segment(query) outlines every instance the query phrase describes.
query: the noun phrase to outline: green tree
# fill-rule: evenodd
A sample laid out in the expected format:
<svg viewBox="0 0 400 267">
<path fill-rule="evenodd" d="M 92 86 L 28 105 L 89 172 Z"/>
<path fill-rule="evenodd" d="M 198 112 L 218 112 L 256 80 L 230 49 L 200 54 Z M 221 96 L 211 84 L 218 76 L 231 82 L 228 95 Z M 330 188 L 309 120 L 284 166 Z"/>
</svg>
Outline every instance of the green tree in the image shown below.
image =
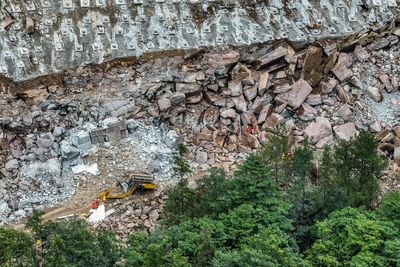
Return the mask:
<svg viewBox="0 0 400 267">
<path fill-rule="evenodd" d="M 267 163 L 271 166 L 273 175 L 275 182 L 280 184 L 285 187 L 289 185 L 290 181 L 288 180 L 289 176 L 288 174 L 290 163 L 290 157 L 291 149 L 293 144 L 293 140 L 286 126 L 284 125 L 277 125 L 274 129 L 269 131 L 269 141 L 265 144 L 263 146 L 260 151 L 260 155 L 264 158 L 265 163 Z"/>
<path fill-rule="evenodd" d="M 372 134 L 368 132 L 361 132 L 358 137 L 349 141 L 343 141 L 333 150 L 328 148 L 324 152 L 321 166 L 323 175 L 322 180 L 324 191 L 324 199 L 325 213 L 328 214 L 333 211 L 347 206 L 358 207 L 362 206 L 371 207 L 372 203 L 376 198 L 379 188 L 378 178 L 385 168 L 387 163 L 381 155 L 379 155 L 377 150 L 378 142 Z"/>
<path fill-rule="evenodd" d="M 379 220 L 372 212 L 362 211 L 352 208 L 345 208 L 345 209 L 332 213 L 327 219 L 317 224 L 317 230 L 318 239 L 307 253 L 307 259 L 314 266 L 398 266 L 400 255 L 395 253 L 399 251 L 399 231 L 392 223 Z"/>
<path fill-rule="evenodd" d="M 220 267 L 224 266 L 228 267 L 235 266 L 239 267 L 244 266 L 254 267 L 252 266 L 282 266 L 295 267 L 306 266 L 304 261 L 297 252 L 290 244 L 290 237 L 283 232 L 279 230 L 279 228 L 275 226 L 271 226 L 260 231 L 258 234 L 245 238 L 240 249 L 236 250 L 219 251 L 213 261 L 211 266 Z"/>
<path fill-rule="evenodd" d="M 80 220 L 75 220 L 64 222 L 55 223 L 51 221 L 42 221 L 42 212 L 35 212 L 29 217 L 25 227 L 31 229 L 34 240 L 41 240 L 42 244 L 38 250 L 38 254 L 43 266 L 105 266 L 103 267 L 113 266 L 120 256 L 118 248 L 116 246 L 116 239 L 115 234 L 110 232 L 101 230 L 93 232 L 86 223 Z"/>
<path fill-rule="evenodd" d="M 179 143 L 175 152 L 174 151 L 173 160 L 173 175 L 178 177 L 183 180 L 183 177 L 191 172 L 191 169 L 187 159 L 188 151 L 188 149 L 184 143 Z"/>
<path fill-rule="evenodd" d="M 35 254 L 33 249 L 34 245 L 33 241 L 28 234 L 14 230 L 15 229 L 0 228 L 0 266 L 8 267 L 17 266 L 25 267 L 26 266 L 36 266 Z"/>
<path fill-rule="evenodd" d="M 294 234 L 298 244 L 302 250 L 309 247 L 315 239 L 315 229 L 314 225 L 321 210 L 321 196 L 319 188 L 312 184 L 310 177 L 312 171 L 314 156 L 312 148 L 307 139 L 302 147 L 300 147 L 295 150 L 293 157 L 291 161 L 290 172 L 292 183 L 287 193 L 287 194 L 293 205 L 290 211 L 290 216 L 293 220 L 293 224 L 295 228 Z"/>
<path fill-rule="evenodd" d="M 400 192 L 390 192 L 385 195 L 377 210 L 378 215 L 384 220 L 387 220 L 394 223 L 399 229 L 400 231 Z"/>
</svg>

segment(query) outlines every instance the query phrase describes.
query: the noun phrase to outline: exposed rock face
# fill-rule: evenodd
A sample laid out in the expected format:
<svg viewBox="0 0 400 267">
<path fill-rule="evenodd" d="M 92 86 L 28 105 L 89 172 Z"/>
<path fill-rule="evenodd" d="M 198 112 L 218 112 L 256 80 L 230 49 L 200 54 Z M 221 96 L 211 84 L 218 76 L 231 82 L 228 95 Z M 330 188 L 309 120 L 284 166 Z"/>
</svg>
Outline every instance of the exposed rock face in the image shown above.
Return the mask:
<svg viewBox="0 0 400 267">
<path fill-rule="evenodd" d="M 303 43 L 310 40 L 349 35 L 368 28 L 379 28 L 395 19 L 398 9 L 391 1 L 342 2 L 318 1 L 299 2 L 277 1 L 202 1 L 163 1 L 141 0 L 132 5 L 132 1 L 58 1 L 52 0 L 42 1 L 2 0 L 7 11 L 1 13 L 7 15 L 2 26 L 6 30 L 0 40 L 5 56 L 0 58 L 0 73 L 16 81 L 26 80 L 88 64 L 97 64 L 116 59 L 127 59 L 135 57 L 152 57 L 156 53 L 173 56 L 183 54 L 182 49 L 191 50 L 216 47 L 228 48 L 252 44 L 261 44 L 276 40 L 288 39 L 296 43 Z M 275 47 L 272 52 L 255 58 L 255 69 L 266 67 L 276 71 L 283 58 L 290 61 L 291 51 L 285 47 Z M 218 57 L 214 60 L 223 64 L 215 72 L 222 76 L 230 69 L 231 58 Z M 377 51 L 394 43 L 394 39 L 389 37 L 376 40 L 370 48 Z M 347 79 L 349 71 L 343 65 L 335 67 L 334 72 L 341 81 Z M 319 80 L 318 70 L 314 69 L 310 72 L 312 77 L 303 77 L 313 85 Z M 91 74 L 89 78 L 101 80 L 101 75 Z M 310 55 L 318 55 L 322 52 L 316 47 L 315 52 L 310 51 Z M 307 62 L 318 63 L 317 56 L 312 60 L 308 57 Z M 274 20 L 285 23 L 275 23 Z M 13 64 L 6 64 L 11 60 Z"/>
</svg>

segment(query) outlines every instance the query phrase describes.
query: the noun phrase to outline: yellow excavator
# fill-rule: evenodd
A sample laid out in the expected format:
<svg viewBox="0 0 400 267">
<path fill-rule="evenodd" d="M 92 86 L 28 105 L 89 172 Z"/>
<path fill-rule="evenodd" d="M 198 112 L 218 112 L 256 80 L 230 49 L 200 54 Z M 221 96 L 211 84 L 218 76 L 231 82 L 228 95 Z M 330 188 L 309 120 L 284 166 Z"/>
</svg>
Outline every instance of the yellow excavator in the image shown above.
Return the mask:
<svg viewBox="0 0 400 267">
<path fill-rule="evenodd" d="M 157 189 L 157 185 L 155 183 L 155 177 L 151 175 L 146 174 L 134 173 L 127 174 L 129 178 L 126 182 L 119 182 L 114 186 L 100 193 L 100 199 L 104 200 L 111 199 L 122 199 L 132 195 L 135 191 L 143 189 L 149 190 L 153 190 Z"/>
</svg>

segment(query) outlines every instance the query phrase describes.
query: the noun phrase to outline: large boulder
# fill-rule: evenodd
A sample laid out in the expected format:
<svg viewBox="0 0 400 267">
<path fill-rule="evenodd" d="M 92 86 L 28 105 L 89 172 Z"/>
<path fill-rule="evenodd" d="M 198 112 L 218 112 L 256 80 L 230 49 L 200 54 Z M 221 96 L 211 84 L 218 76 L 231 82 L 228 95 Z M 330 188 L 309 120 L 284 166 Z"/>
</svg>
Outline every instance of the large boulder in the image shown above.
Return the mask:
<svg viewBox="0 0 400 267">
<path fill-rule="evenodd" d="M 336 136 L 339 141 L 344 140 L 348 141 L 351 139 L 356 137 L 359 133 L 355 126 L 356 125 L 352 122 L 349 122 L 345 124 L 340 126 L 335 127 L 334 130 Z"/>
<path fill-rule="evenodd" d="M 292 89 L 288 92 L 279 95 L 274 99 L 278 102 L 281 103 L 286 103 L 291 107 L 295 109 L 299 108 L 303 103 L 312 91 L 312 87 L 304 80 L 300 79 L 292 85 Z"/>
<path fill-rule="evenodd" d="M 304 132 L 304 136 L 310 139 L 311 143 L 315 144 L 324 138 L 326 138 L 332 135 L 332 129 L 331 124 L 327 118 L 319 117 L 317 117 L 315 122 L 311 123 L 305 128 Z"/>
</svg>

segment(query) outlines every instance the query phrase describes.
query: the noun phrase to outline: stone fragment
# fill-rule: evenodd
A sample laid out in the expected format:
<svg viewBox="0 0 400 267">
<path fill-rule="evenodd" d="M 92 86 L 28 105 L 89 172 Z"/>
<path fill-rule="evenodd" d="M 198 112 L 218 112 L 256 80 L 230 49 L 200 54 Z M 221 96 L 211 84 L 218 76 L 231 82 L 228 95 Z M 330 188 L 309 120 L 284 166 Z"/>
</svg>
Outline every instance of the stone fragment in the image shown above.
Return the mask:
<svg viewBox="0 0 400 267">
<path fill-rule="evenodd" d="M 27 33 L 33 33 L 34 31 L 35 24 L 32 18 L 30 17 L 26 17 L 26 21 L 25 30 Z"/>
<path fill-rule="evenodd" d="M 352 119 L 353 115 L 353 113 L 351 109 L 351 106 L 346 103 L 345 103 L 338 109 L 338 113 L 340 117 L 341 117 L 346 121 L 348 121 Z"/>
<path fill-rule="evenodd" d="M 348 70 L 349 59 L 349 55 L 345 53 L 342 53 L 339 55 L 338 62 L 335 67 L 331 70 L 334 75 L 342 82 L 345 81 L 349 79 L 353 76 L 353 72 L 349 69 Z"/>
<path fill-rule="evenodd" d="M 273 64 L 282 59 L 288 54 L 288 49 L 284 47 L 281 46 L 276 49 L 257 59 L 255 61 L 253 65 L 256 70 L 258 70 Z"/>
<path fill-rule="evenodd" d="M 304 136 L 310 139 L 311 144 L 315 144 L 322 139 L 331 135 L 332 135 L 332 129 L 331 124 L 328 119 L 321 117 L 317 117 L 315 122 L 310 123 L 305 129 L 304 132 Z"/>
<path fill-rule="evenodd" d="M 241 115 L 241 120 L 243 125 L 247 125 L 251 124 L 252 125 L 257 123 L 257 121 L 256 117 L 252 111 L 246 111 L 248 112 L 243 112 Z"/>
<path fill-rule="evenodd" d="M 325 137 L 318 141 L 315 145 L 316 148 L 321 149 L 328 145 L 328 146 L 333 144 L 334 142 L 334 140 L 333 135 L 328 135 L 330 136 Z"/>
<path fill-rule="evenodd" d="M 203 119 L 203 123 L 206 125 L 210 125 L 211 126 L 215 124 L 217 122 L 220 115 L 220 112 L 218 108 L 216 107 L 209 107 L 204 113 Z"/>
<path fill-rule="evenodd" d="M 277 96 L 274 100 L 280 103 L 286 103 L 291 107 L 295 109 L 299 108 L 303 103 L 311 92 L 312 91 L 312 87 L 305 81 L 301 79 L 300 79 L 292 85 L 292 89 L 288 92 Z"/>
<path fill-rule="evenodd" d="M 160 111 L 165 111 L 169 109 L 171 107 L 171 103 L 170 99 L 163 97 L 165 98 L 162 98 L 157 101 Z"/>
<path fill-rule="evenodd" d="M 322 104 L 322 99 L 320 94 L 311 94 L 307 97 L 306 102 L 312 106 L 317 106 Z"/>
<path fill-rule="evenodd" d="M 301 78 L 308 82 L 312 87 L 316 86 L 321 80 L 323 76 L 322 74 L 323 68 L 322 60 L 323 52 L 322 48 L 314 46 L 309 46 L 307 50 L 301 75 Z"/>
<path fill-rule="evenodd" d="M 349 94 L 342 86 L 338 85 L 335 88 L 338 96 L 342 103 L 343 102 L 348 104 L 352 104 L 352 101 Z"/>
<path fill-rule="evenodd" d="M 363 62 L 367 61 L 370 57 L 371 56 L 367 51 L 367 50 L 360 45 L 357 45 L 354 51 L 354 54 L 358 60 L 358 61 Z"/>
<path fill-rule="evenodd" d="M 245 89 L 243 93 L 246 98 L 248 101 L 252 101 L 257 95 L 258 94 L 258 90 L 256 86 L 252 86 L 252 87 Z"/>
<path fill-rule="evenodd" d="M 328 78 L 320 82 L 321 93 L 326 94 L 327 94 L 331 93 L 338 84 L 338 81 L 336 79 L 332 78 Z"/>
<path fill-rule="evenodd" d="M 382 131 L 382 127 L 379 121 L 374 121 L 370 126 L 370 128 L 371 132 L 376 133 L 378 133 Z"/>
<path fill-rule="evenodd" d="M 370 46 L 371 49 L 377 51 L 375 50 L 380 50 L 390 45 L 390 42 L 388 38 L 379 38 L 375 40 Z"/>
<path fill-rule="evenodd" d="M 235 110 L 231 108 L 221 112 L 220 116 L 223 118 L 228 118 L 235 119 L 237 115 L 237 114 Z"/>
<path fill-rule="evenodd" d="M 351 139 L 356 137 L 359 133 L 355 126 L 356 125 L 352 122 L 349 122 L 345 124 L 340 126 L 335 127 L 334 130 L 336 136 L 339 141 L 344 140 L 348 141 Z"/>
<path fill-rule="evenodd" d="M 400 126 L 395 126 L 397 127 L 394 127 L 393 131 L 396 137 L 400 138 Z"/>
<path fill-rule="evenodd" d="M 189 96 L 186 97 L 186 103 L 189 104 L 195 104 L 200 103 L 203 99 L 203 95 L 200 91 L 199 93 L 193 94 Z"/>
<path fill-rule="evenodd" d="M 284 122 L 284 117 L 277 113 L 272 113 L 266 120 L 264 124 L 262 125 L 261 129 L 271 129 L 275 127 L 275 126 Z"/>
<path fill-rule="evenodd" d="M 301 107 L 298 109 L 297 113 L 300 117 L 302 119 L 306 121 L 307 121 L 311 120 L 315 118 L 318 112 L 318 111 L 307 103 L 303 103 Z"/>
<path fill-rule="evenodd" d="M 38 145 L 39 146 L 43 148 L 48 148 L 52 146 L 53 144 L 54 138 L 52 134 L 50 133 L 47 133 L 43 134 L 39 137 L 38 137 L 36 142 Z"/>
<path fill-rule="evenodd" d="M 228 89 L 230 89 L 230 95 L 234 97 L 236 97 L 242 95 L 242 86 L 241 82 L 238 82 L 232 81 L 228 83 Z"/>
<path fill-rule="evenodd" d="M 381 102 L 383 98 L 383 97 L 380 91 L 377 87 L 375 87 L 369 86 L 367 90 L 367 94 L 376 102 Z"/>
<path fill-rule="evenodd" d="M 236 108 L 239 112 L 243 112 L 247 111 L 247 103 L 244 97 L 243 96 L 242 94 L 241 96 L 235 97 L 232 98 L 232 100 Z"/>
<path fill-rule="evenodd" d="M 393 87 L 391 82 L 390 81 L 389 76 L 387 74 L 383 74 L 379 76 L 379 80 L 381 81 L 385 88 L 387 92 L 391 93 L 394 89 L 394 87 Z"/>
<path fill-rule="evenodd" d="M 394 150 L 393 157 L 394 161 L 398 164 L 400 164 L 400 147 L 395 147 Z"/>
<path fill-rule="evenodd" d="M 268 104 L 264 106 L 259 115 L 258 120 L 259 121 L 257 121 L 259 125 L 263 124 L 267 118 L 272 112 L 273 107 L 272 104 Z"/>
<path fill-rule="evenodd" d="M 202 164 L 203 164 L 207 163 L 208 157 L 207 152 L 203 151 L 198 151 L 196 155 L 196 159 L 195 159 L 197 163 Z"/>
<path fill-rule="evenodd" d="M 260 144 L 256 136 L 251 134 L 247 134 L 243 136 L 242 137 L 242 145 L 249 147 L 253 149 L 255 149 L 259 148 Z"/>
<path fill-rule="evenodd" d="M 269 73 L 267 72 L 263 72 L 260 76 L 258 86 L 258 93 L 261 97 L 262 96 L 267 88 L 269 79 Z"/>
<path fill-rule="evenodd" d="M 17 159 L 14 159 L 7 161 L 4 166 L 7 171 L 11 171 L 19 169 L 19 163 Z"/>
<path fill-rule="evenodd" d="M 171 97 L 170 102 L 171 100 L 171 105 L 178 105 L 185 102 L 185 98 L 186 98 L 184 93 L 180 92 L 178 92 L 174 93 Z"/>
</svg>

